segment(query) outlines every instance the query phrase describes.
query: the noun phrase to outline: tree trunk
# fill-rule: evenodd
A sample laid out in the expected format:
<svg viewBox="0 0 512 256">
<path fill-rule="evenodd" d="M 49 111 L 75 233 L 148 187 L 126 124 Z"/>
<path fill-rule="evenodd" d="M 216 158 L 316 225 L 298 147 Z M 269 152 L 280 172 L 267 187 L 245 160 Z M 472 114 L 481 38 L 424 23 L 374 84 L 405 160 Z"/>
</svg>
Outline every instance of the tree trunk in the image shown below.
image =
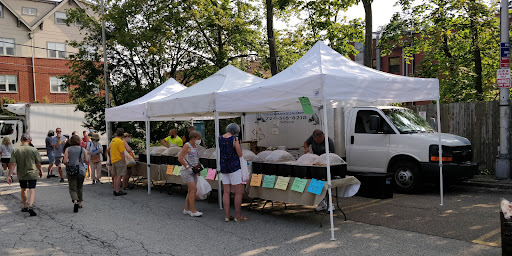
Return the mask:
<svg viewBox="0 0 512 256">
<path fill-rule="evenodd" d="M 477 16 L 478 14 L 476 10 L 476 5 L 475 0 L 470 1 L 469 12 L 470 26 L 472 41 L 472 46 L 474 66 L 475 78 L 475 89 L 480 100 L 484 99 L 483 98 L 483 92 L 482 71 L 482 63 L 481 52 L 478 41 L 479 37 L 478 26 L 476 23 Z"/>
<path fill-rule="evenodd" d="M 372 53 L 373 55 L 372 46 L 373 41 L 372 38 L 372 13 L 371 6 L 372 0 L 362 0 L 365 11 L 365 44 L 364 61 L 364 65 L 368 67 L 372 67 Z"/>
<path fill-rule="evenodd" d="M 270 56 L 270 60 L 271 72 L 272 76 L 276 75 L 278 72 L 276 48 L 275 37 L 274 39 L 273 22 L 273 0 L 266 0 L 267 18 L 267 33 L 269 49 Z"/>
</svg>

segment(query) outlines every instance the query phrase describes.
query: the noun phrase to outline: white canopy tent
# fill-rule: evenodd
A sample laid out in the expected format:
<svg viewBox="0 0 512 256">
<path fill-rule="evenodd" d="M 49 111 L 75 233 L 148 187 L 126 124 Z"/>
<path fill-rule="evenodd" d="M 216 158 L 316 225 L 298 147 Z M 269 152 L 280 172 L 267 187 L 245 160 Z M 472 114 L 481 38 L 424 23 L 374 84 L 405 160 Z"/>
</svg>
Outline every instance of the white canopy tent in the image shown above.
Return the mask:
<svg viewBox="0 0 512 256">
<path fill-rule="evenodd" d="M 105 110 L 105 118 L 106 122 L 118 122 L 122 121 L 126 122 L 133 121 L 145 121 L 146 137 L 146 144 L 147 156 L 150 156 L 149 152 L 150 142 L 149 138 L 150 134 L 150 120 L 147 115 L 147 103 L 172 95 L 187 88 L 173 79 L 171 78 L 164 83 L 147 94 L 142 97 L 128 103 Z M 150 178 L 150 162 L 148 157 L 147 177 Z M 148 194 L 151 193 L 150 183 L 148 179 Z"/>
<path fill-rule="evenodd" d="M 410 78 L 382 72 L 360 65 L 343 56 L 319 41 L 300 59 L 290 67 L 276 75 L 260 83 L 241 89 L 217 94 L 216 103 L 216 111 L 221 112 L 234 112 L 255 113 L 298 110 L 302 108 L 298 97 L 308 97 L 312 105 L 318 107 L 323 106 L 323 122 L 324 132 L 327 137 L 325 141 L 326 152 L 329 152 L 327 124 L 327 106 L 332 108 L 343 106 L 388 104 L 395 102 L 404 102 L 434 100 L 438 101 L 438 131 L 440 131 L 439 104 L 439 79 Z M 331 239 L 334 240 L 334 233 L 331 190 L 330 164 L 327 171 L 330 219 L 331 223 Z M 443 203 L 441 152 L 441 136 L 439 136 L 441 187 L 441 206 Z"/>
<path fill-rule="evenodd" d="M 219 127 L 219 113 L 215 111 L 216 107 L 215 95 L 219 93 L 242 88 L 265 80 L 238 69 L 230 65 L 228 65 L 221 69 L 211 76 L 193 85 L 182 91 L 154 102 L 147 102 L 148 110 L 147 114 L 150 119 L 169 120 L 189 120 L 192 118 L 200 120 L 215 119 L 215 127 L 216 145 L 218 145 L 218 137 L 220 136 Z M 221 179 L 218 179 L 219 183 L 219 207 L 222 209 Z M 219 150 L 217 150 L 217 160 L 218 172 L 220 169 L 220 165 Z M 226 118 L 233 117 L 231 113 L 226 113 L 221 117 Z"/>
</svg>

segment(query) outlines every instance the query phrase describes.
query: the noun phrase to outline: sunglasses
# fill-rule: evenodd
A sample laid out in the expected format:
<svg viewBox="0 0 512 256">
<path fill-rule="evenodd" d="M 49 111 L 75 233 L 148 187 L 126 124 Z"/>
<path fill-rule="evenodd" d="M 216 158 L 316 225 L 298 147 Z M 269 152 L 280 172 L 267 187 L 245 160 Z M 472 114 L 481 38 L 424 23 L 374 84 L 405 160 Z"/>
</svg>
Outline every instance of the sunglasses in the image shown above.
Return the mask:
<svg viewBox="0 0 512 256">
<path fill-rule="evenodd" d="M 55 132 L 60 133 L 62 131 L 57 131 Z"/>
</svg>

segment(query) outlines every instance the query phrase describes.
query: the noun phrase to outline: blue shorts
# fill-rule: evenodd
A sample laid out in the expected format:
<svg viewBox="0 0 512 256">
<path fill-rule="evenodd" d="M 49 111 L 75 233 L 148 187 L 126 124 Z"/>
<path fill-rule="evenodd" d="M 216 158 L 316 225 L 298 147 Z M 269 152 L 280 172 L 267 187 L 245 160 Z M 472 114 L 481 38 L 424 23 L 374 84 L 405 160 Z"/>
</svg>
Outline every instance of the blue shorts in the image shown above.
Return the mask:
<svg viewBox="0 0 512 256">
<path fill-rule="evenodd" d="M 47 156 L 50 164 L 53 164 L 55 161 L 55 156 L 53 151 L 49 152 L 48 152 Z"/>
</svg>

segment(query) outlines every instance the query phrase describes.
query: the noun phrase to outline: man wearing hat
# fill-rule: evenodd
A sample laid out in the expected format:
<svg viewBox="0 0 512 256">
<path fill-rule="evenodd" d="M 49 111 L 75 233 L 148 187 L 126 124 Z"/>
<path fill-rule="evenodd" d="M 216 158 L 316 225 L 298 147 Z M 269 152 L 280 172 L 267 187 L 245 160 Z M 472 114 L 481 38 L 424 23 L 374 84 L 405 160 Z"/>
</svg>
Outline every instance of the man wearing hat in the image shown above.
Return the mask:
<svg viewBox="0 0 512 256">
<path fill-rule="evenodd" d="M 57 176 L 52 174 L 52 170 L 55 160 L 54 150 L 55 150 L 54 146 L 53 137 L 55 134 L 54 130 L 52 130 L 50 129 L 47 134 L 47 136 L 45 140 L 47 155 L 49 163 L 48 170 L 47 168 L 48 172 L 47 178 L 55 177 Z"/>
<path fill-rule="evenodd" d="M 33 205 L 35 200 L 36 194 L 35 188 L 38 177 L 42 177 L 43 173 L 42 174 L 41 158 L 39 153 L 36 148 L 29 146 L 31 139 L 26 133 L 21 136 L 21 144 L 11 155 L 9 166 L 9 171 L 7 181 L 9 185 L 12 183 L 12 179 L 11 175 L 13 174 L 15 168 L 17 168 L 17 174 L 21 189 L 21 199 L 23 206 L 21 210 L 23 212 L 29 212 L 31 217 L 37 215 L 33 209 Z M 29 201 L 27 205 L 27 189 L 29 189 Z"/>
<path fill-rule="evenodd" d="M 60 179 L 60 182 L 64 182 L 63 174 L 61 165 L 63 158 L 64 146 L 67 141 L 67 140 L 64 136 L 60 136 L 62 135 L 62 129 L 60 128 L 56 128 L 56 132 L 57 134 L 54 138 L 54 143 L 55 151 L 54 149 L 55 161 L 55 166 L 58 167 Z"/>
<path fill-rule="evenodd" d="M 101 184 L 101 177 L 102 161 L 101 163 L 102 158 L 103 148 L 100 142 L 99 143 L 100 137 L 101 136 L 97 133 L 93 133 L 91 137 L 91 141 L 88 142 L 87 145 L 86 149 L 90 157 L 89 164 L 91 168 L 91 174 L 92 184 L 98 183 Z"/>
</svg>

